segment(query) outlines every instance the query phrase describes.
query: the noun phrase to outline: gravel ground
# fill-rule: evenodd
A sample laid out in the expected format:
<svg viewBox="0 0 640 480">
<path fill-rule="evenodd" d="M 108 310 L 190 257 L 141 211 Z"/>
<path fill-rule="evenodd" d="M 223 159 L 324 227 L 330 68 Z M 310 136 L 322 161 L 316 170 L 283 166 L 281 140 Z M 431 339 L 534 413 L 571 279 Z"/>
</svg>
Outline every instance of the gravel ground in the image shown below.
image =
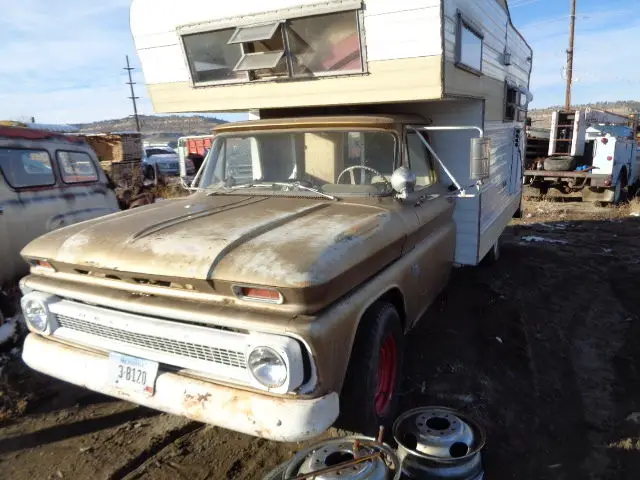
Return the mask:
<svg viewBox="0 0 640 480">
<path fill-rule="evenodd" d="M 459 408 L 474 415 L 486 427 L 488 439 L 484 457 L 488 479 L 633 479 L 640 470 L 640 304 L 640 220 L 631 208 L 599 208 L 580 203 L 531 202 L 525 205 L 525 219 L 515 221 L 505 233 L 501 259 L 494 266 L 456 269 L 449 286 L 409 337 L 402 392 L 402 408 L 437 404 Z M 31 372 L 20 361 L 16 351 L 5 350 L 0 357 L 0 477 L 15 479 L 79 478 L 224 479 L 256 479 L 299 449 L 300 444 L 279 444 L 207 426 L 104 397 Z M 326 435 L 339 435 L 334 429 Z"/>
</svg>

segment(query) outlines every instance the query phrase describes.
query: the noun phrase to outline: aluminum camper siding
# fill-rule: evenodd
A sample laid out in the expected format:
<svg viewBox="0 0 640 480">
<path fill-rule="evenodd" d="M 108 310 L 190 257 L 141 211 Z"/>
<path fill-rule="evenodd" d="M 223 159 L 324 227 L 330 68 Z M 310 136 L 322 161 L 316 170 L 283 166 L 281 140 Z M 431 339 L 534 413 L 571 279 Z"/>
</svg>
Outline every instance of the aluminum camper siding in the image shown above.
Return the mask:
<svg viewBox="0 0 640 480">
<path fill-rule="evenodd" d="M 363 19 L 367 66 L 367 74 L 288 82 L 269 82 L 222 86 L 194 87 L 191 83 L 189 71 L 176 30 L 182 26 L 200 23 L 206 28 L 206 22 L 233 17 L 239 17 L 295 7 L 317 4 L 317 0 L 237 0 L 233 2 L 212 2 L 205 0 L 184 0 L 178 3 L 174 2 L 149 0 L 134 0 L 131 10 L 131 26 L 148 89 L 156 112 L 235 111 L 306 106 L 418 101 L 443 98 L 442 71 L 441 0 L 406 0 L 402 2 L 386 0 L 366 0 Z"/>
<path fill-rule="evenodd" d="M 499 2 L 493 1 L 461 0 L 444 0 L 443 5 L 444 45 L 444 91 L 446 96 L 459 96 L 485 98 L 487 106 L 485 116 L 487 121 L 503 121 L 504 112 L 505 81 L 508 81 L 517 85 L 528 88 L 532 64 L 532 50 L 511 23 L 509 13 Z M 458 27 L 458 13 L 483 37 L 482 73 L 478 75 L 456 66 L 456 43 Z M 505 65 L 505 51 L 510 54 L 510 65 Z"/>
</svg>

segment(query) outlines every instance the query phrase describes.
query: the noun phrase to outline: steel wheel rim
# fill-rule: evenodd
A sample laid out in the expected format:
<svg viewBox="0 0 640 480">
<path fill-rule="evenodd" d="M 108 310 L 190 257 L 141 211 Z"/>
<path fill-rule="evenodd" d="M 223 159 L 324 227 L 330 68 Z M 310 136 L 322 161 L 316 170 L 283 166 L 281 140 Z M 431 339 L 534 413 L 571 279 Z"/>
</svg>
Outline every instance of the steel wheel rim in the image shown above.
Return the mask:
<svg viewBox="0 0 640 480">
<path fill-rule="evenodd" d="M 375 410 L 378 415 L 383 415 L 386 411 L 391 403 L 395 389 L 397 370 L 397 349 L 395 340 L 392 335 L 388 335 L 381 344 L 379 352 L 377 386 L 374 401 Z"/>
</svg>

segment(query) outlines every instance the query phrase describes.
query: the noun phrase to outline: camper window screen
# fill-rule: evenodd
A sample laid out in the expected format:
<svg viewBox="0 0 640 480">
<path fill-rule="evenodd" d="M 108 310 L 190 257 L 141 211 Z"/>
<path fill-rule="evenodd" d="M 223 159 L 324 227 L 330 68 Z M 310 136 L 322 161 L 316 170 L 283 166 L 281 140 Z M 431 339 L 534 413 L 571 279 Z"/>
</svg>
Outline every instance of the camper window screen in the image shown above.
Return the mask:
<svg viewBox="0 0 640 480">
<path fill-rule="evenodd" d="M 361 42 L 358 23 L 358 11 L 345 12 L 297 19 L 292 19 L 288 24 L 288 40 L 293 60 L 293 70 L 295 76 L 318 76 L 324 74 L 338 74 L 363 72 L 363 65 L 361 51 Z"/>
<path fill-rule="evenodd" d="M 463 19 L 462 15 L 459 15 L 457 38 L 457 47 L 456 51 L 457 55 L 456 62 L 457 66 L 478 74 L 482 72 L 483 42 L 483 37 L 477 30 L 472 27 Z"/>
<path fill-rule="evenodd" d="M 242 56 L 242 48 L 240 44 L 227 44 L 236 30 L 233 28 L 224 30 L 193 34 L 183 36 L 184 46 L 194 84 L 212 82 L 238 81 L 247 78 L 247 73 L 240 71 L 233 71 Z"/>
</svg>

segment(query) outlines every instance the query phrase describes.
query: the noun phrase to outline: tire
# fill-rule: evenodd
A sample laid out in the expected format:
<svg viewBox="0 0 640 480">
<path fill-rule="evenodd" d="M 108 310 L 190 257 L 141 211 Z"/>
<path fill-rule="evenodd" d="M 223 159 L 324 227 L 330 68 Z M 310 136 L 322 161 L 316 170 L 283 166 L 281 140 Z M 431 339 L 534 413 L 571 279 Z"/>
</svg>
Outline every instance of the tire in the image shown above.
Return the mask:
<svg viewBox="0 0 640 480">
<path fill-rule="evenodd" d="M 627 177 L 626 170 L 624 170 L 620 173 L 620 177 L 617 182 L 614 189 L 614 196 L 613 203 L 616 205 L 622 203 L 626 201 L 628 196 L 627 181 Z"/>
<path fill-rule="evenodd" d="M 398 401 L 398 391 L 401 380 L 403 357 L 404 337 L 398 312 L 392 304 L 385 302 L 376 302 L 371 306 L 362 319 L 357 333 L 340 399 L 341 412 L 338 424 L 344 429 L 370 436 L 376 436 L 379 426 L 383 426 L 388 433 L 395 418 Z"/>
<path fill-rule="evenodd" d="M 574 157 L 549 157 L 544 160 L 544 169 L 547 171 L 573 171 L 576 167 L 576 161 Z"/>
<path fill-rule="evenodd" d="M 522 200 L 521 200 L 518 208 L 515 213 L 514 212 L 513 218 L 517 218 L 519 219 L 523 217 L 522 206 Z"/>
</svg>

